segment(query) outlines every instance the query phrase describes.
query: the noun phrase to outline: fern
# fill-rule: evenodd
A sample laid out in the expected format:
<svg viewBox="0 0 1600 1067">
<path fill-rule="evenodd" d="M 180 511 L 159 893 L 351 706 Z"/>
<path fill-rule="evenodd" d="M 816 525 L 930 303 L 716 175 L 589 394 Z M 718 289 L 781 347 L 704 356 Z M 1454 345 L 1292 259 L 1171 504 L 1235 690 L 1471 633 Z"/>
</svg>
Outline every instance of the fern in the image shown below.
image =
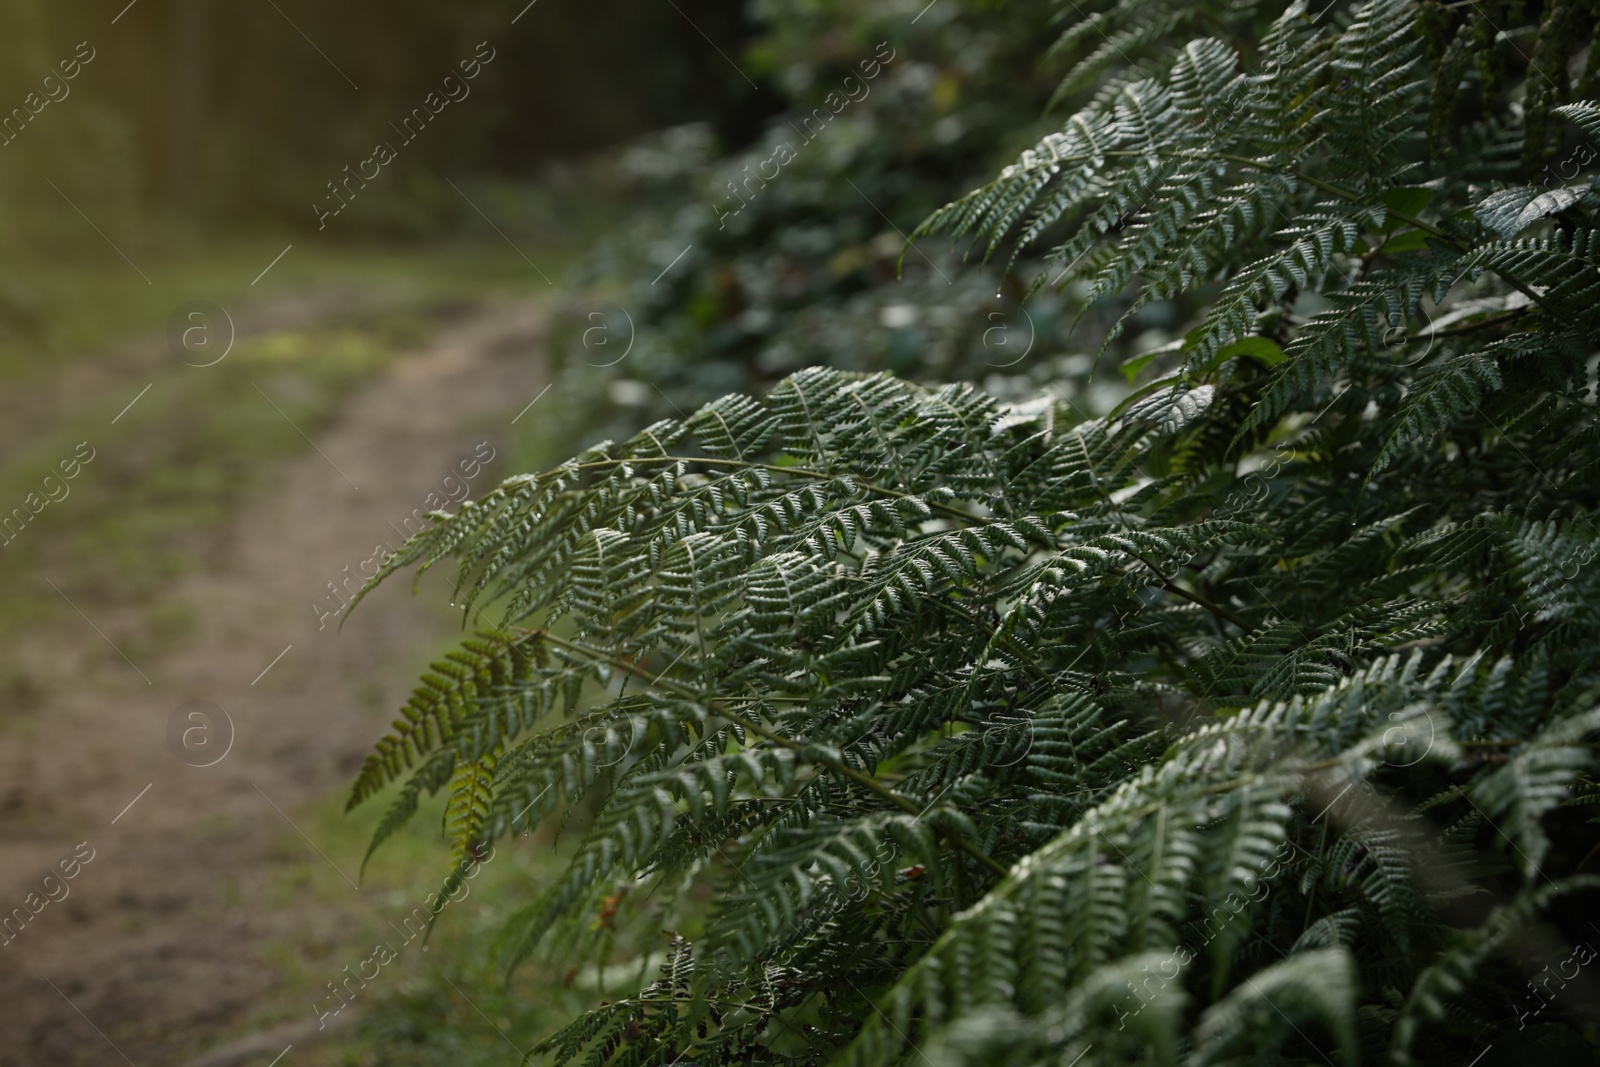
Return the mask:
<svg viewBox="0 0 1600 1067">
<path fill-rule="evenodd" d="M 1572 56 L 1594 20 L 1574 4 L 1483 8 L 1534 51 L 1520 67 L 1470 11 L 1390 0 L 1309 10 L 1258 5 L 1119 1 L 1071 18 L 1055 54 L 1073 60 L 1057 98 L 1078 108 L 988 185 L 935 212 L 918 232 L 1040 255 L 1064 292 L 1111 308 L 1111 339 L 1156 300 L 1183 316 L 1183 337 L 1127 369 L 1152 375 L 1112 412 L 1092 418 L 1055 394 L 1005 401 L 969 384 L 931 385 L 816 368 L 788 376 L 762 397 L 731 395 L 502 486 L 414 537 L 380 574 L 456 560 L 455 599 L 480 634 L 428 677 L 357 779 L 352 805 L 400 783 L 379 841 L 440 790 L 457 859 L 545 819 L 583 824 L 564 873 L 512 916 L 499 942 L 502 963 L 611 951 L 618 922 L 675 930 L 660 981 L 581 1017 L 539 1047 L 555 1063 L 1179 1063 L 1467 1063 L 1484 1044 L 1520 1047 L 1515 1017 L 1485 1008 L 1516 994 L 1531 924 L 1578 936 L 1564 893 L 1593 905 L 1592 828 L 1573 796 L 1593 782 L 1600 707 L 1595 580 L 1600 449 L 1592 385 L 1600 318 L 1596 199 L 1585 187 L 1551 191 L 1507 170 L 1515 139 L 1541 158 L 1568 121 L 1592 136 L 1600 107 L 1529 79 Z M 1486 105 L 1519 88 L 1533 94 L 1511 120 Z"/>
</svg>

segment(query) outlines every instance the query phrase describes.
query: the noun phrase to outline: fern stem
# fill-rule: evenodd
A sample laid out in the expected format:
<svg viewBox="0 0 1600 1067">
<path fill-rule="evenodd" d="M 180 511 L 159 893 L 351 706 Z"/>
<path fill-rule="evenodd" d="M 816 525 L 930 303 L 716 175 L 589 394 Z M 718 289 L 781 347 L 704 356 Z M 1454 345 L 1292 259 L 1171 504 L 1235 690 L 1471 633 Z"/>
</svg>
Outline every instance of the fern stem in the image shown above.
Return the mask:
<svg viewBox="0 0 1600 1067">
<path fill-rule="evenodd" d="M 1423 333 L 1407 338 L 1407 342 L 1437 338 L 1457 336 L 1485 329 L 1501 326 L 1522 317 L 1526 314 L 1526 309 L 1519 308 L 1505 314 L 1435 332 L 1431 334 Z"/>
<path fill-rule="evenodd" d="M 1188 591 L 1170 580 L 1153 564 L 1138 553 L 1130 549 L 1128 553 L 1140 561 L 1156 575 L 1162 587 L 1173 594 L 1204 608 L 1219 618 L 1231 622 L 1247 634 L 1253 629 L 1252 625 L 1235 613 L 1201 595 Z"/>
<path fill-rule="evenodd" d="M 1302 935 L 1309 929 L 1320 880 L 1313 880 L 1307 897 L 1306 910 L 1303 918 L 1301 931 Z M 1318 846 L 1316 861 L 1319 868 L 1323 865 L 1329 828 L 1329 824 L 1324 822 Z"/>
</svg>

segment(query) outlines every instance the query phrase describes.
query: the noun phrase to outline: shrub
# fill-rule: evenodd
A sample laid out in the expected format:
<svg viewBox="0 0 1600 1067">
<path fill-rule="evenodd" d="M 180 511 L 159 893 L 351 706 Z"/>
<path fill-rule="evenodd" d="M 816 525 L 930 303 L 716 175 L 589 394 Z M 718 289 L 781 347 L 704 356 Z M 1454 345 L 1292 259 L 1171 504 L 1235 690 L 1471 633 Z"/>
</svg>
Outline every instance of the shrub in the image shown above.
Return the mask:
<svg viewBox="0 0 1600 1067">
<path fill-rule="evenodd" d="M 1593 736 L 1600 731 L 1594 390 L 1600 263 L 1593 183 L 1549 183 L 1538 169 L 1600 136 L 1600 106 L 1578 100 L 1594 67 L 1568 77 L 1594 35 L 1589 7 L 1372 3 L 1280 10 L 1257 42 L 1163 41 L 1232 6 L 1097 5 L 1066 45 L 1108 35 L 1081 73 L 1090 99 L 992 182 L 932 214 L 921 230 L 1043 256 L 1048 279 L 1127 312 L 1169 298 L 1195 310 L 1183 339 L 1127 362 L 1133 396 L 1096 419 L 1045 392 L 1028 402 L 832 369 L 800 370 L 759 399 L 733 395 L 502 486 L 416 537 L 385 571 L 458 559 L 457 598 L 480 633 L 429 676 L 361 772 L 351 804 L 403 782 L 378 840 L 409 817 L 423 791 L 449 790 L 449 831 L 460 855 L 544 820 L 591 814 L 564 876 L 511 919 L 501 945 L 512 966 L 543 944 L 568 960 L 638 944 L 631 924 L 669 930 L 657 981 L 585 1014 L 540 1047 L 557 1062 L 664 1063 L 1467 1063 L 1484 1051 L 1572 1062 L 1585 1048 L 1573 1021 L 1592 1004 L 1580 916 L 1594 907 Z"/>
</svg>

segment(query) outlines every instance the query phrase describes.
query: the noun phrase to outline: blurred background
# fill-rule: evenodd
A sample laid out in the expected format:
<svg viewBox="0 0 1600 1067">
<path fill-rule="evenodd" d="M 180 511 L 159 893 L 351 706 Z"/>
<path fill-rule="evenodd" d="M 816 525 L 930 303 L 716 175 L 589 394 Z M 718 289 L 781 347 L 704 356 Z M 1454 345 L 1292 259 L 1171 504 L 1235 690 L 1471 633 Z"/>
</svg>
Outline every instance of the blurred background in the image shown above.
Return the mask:
<svg viewBox="0 0 1600 1067">
<path fill-rule="evenodd" d="M 367 0 L 10 0 L 0 11 L 0 867 L 0 1064 L 507 1064 L 579 1005 L 637 984 L 649 957 L 620 945 L 612 965 L 579 975 L 551 962 L 506 976 L 488 967 L 498 925 L 559 863 L 559 837 L 502 850 L 423 941 L 412 918 L 444 874 L 437 818 L 420 820 L 363 865 L 382 801 L 344 813 L 347 784 L 420 675 L 460 631 L 447 574 L 383 587 L 344 623 L 350 598 L 375 560 L 435 511 L 600 441 L 817 363 L 936 381 L 969 379 L 1014 399 L 1047 387 L 1088 415 L 1121 397 L 1119 362 L 1170 343 L 1176 308 L 1144 307 L 1102 358 L 1098 345 L 1112 321 L 1081 305 L 1048 288 L 1023 305 L 1035 269 L 908 238 L 926 213 L 983 181 L 1060 120 L 1058 75 L 1077 50 L 1045 0 L 465 0 Z"/>
</svg>

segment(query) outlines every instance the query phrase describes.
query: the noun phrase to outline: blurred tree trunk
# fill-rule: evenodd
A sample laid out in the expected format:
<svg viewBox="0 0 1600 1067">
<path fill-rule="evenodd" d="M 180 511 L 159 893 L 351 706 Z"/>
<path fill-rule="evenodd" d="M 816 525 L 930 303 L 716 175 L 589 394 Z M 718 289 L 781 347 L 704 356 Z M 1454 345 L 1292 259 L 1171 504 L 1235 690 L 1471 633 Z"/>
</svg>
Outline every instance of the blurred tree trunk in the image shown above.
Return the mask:
<svg viewBox="0 0 1600 1067">
<path fill-rule="evenodd" d="M 207 170 L 204 98 L 206 83 L 206 26 L 203 0 L 177 0 L 174 16 L 172 75 L 173 81 L 168 173 L 168 193 L 174 205 L 181 209 L 195 206 L 195 197 L 202 189 Z"/>
</svg>

